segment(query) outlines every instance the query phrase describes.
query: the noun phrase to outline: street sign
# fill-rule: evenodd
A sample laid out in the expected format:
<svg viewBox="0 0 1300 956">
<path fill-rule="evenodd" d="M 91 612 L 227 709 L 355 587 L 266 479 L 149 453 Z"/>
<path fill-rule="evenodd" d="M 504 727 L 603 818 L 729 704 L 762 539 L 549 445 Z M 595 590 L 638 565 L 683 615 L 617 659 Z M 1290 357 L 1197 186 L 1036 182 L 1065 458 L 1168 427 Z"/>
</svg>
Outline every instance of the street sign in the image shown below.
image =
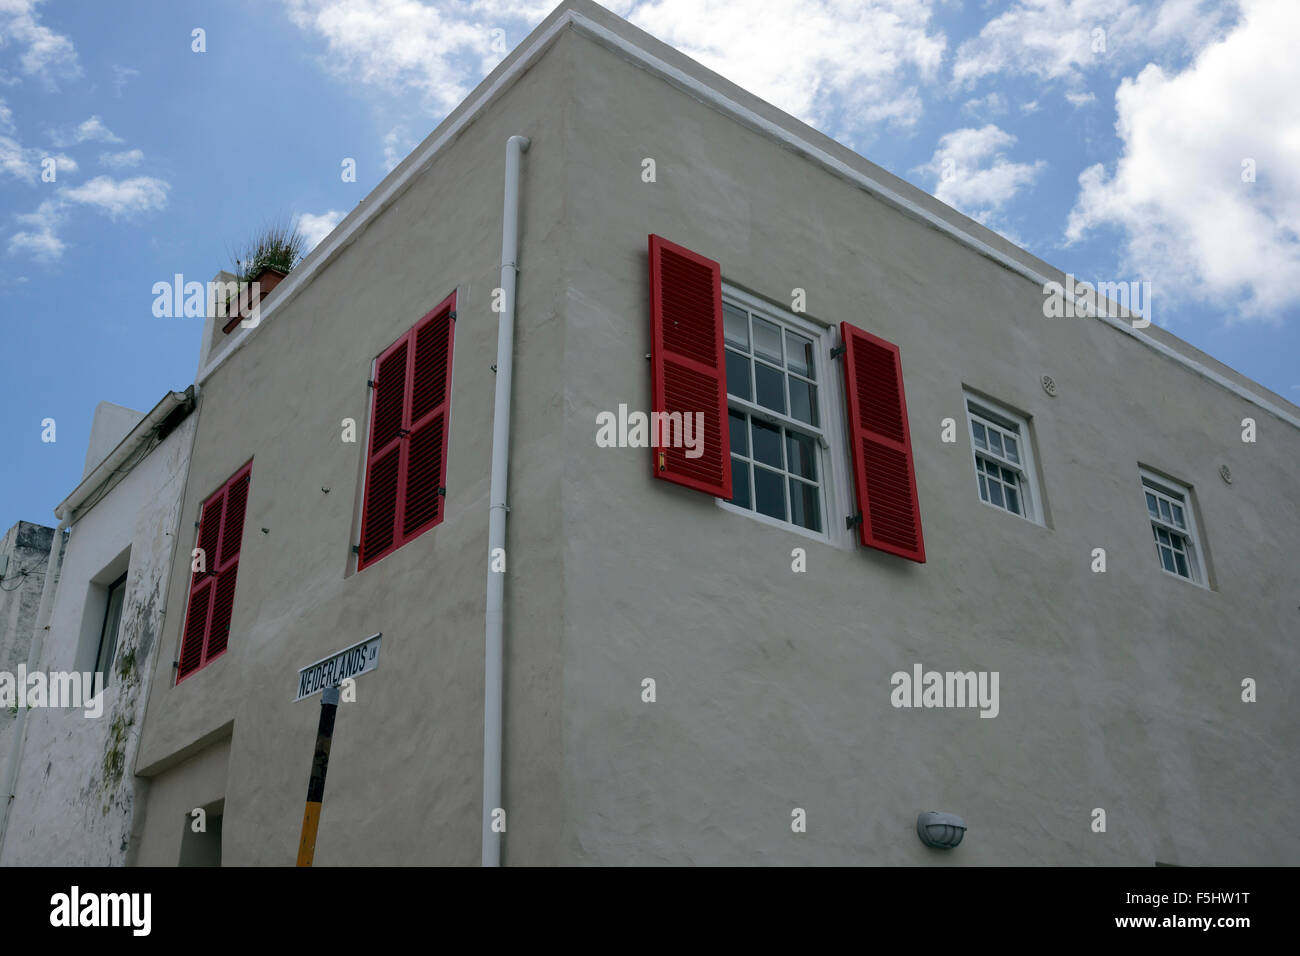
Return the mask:
<svg viewBox="0 0 1300 956">
<path fill-rule="evenodd" d="M 338 685 L 341 681 L 373 670 L 377 667 L 382 633 L 378 633 L 367 639 L 300 669 L 298 675 L 296 702 L 318 693 L 325 688 Z"/>
</svg>

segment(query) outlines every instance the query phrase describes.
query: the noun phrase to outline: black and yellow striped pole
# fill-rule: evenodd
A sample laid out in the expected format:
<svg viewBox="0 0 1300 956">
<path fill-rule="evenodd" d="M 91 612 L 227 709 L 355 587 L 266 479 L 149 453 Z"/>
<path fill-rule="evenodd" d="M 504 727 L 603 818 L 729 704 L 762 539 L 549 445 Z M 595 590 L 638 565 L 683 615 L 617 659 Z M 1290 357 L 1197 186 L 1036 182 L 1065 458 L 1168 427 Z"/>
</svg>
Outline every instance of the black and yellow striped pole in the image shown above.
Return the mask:
<svg viewBox="0 0 1300 956">
<path fill-rule="evenodd" d="M 297 867 L 312 867 L 328 762 L 336 714 L 340 696 L 338 687 L 327 687 L 322 692 L 320 716 L 297 861 Z"/>
</svg>

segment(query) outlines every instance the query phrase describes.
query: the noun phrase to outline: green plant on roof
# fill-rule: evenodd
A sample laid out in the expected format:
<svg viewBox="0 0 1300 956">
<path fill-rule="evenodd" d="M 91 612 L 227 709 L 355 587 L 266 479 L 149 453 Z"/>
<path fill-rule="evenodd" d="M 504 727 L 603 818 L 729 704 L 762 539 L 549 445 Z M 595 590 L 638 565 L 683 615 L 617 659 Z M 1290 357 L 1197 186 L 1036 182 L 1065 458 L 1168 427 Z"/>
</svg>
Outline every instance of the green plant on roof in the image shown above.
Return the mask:
<svg viewBox="0 0 1300 956">
<path fill-rule="evenodd" d="M 243 246 L 237 250 L 233 256 L 235 263 L 235 273 L 240 282 L 250 282 L 268 266 L 286 274 L 290 272 L 302 257 L 306 243 L 305 236 L 294 226 L 282 220 L 265 225 Z"/>
</svg>

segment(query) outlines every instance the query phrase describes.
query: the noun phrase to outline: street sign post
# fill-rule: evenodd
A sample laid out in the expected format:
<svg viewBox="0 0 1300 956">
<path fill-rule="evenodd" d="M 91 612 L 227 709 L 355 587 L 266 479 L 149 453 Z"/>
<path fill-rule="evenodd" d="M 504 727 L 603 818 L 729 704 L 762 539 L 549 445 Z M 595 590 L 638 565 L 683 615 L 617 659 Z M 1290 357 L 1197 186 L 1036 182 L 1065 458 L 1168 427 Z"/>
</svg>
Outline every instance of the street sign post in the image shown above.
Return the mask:
<svg viewBox="0 0 1300 956">
<path fill-rule="evenodd" d="M 337 686 L 341 681 L 373 670 L 377 667 L 382 636 L 382 632 L 300 669 L 298 675 L 296 703 L 328 687 Z"/>
</svg>

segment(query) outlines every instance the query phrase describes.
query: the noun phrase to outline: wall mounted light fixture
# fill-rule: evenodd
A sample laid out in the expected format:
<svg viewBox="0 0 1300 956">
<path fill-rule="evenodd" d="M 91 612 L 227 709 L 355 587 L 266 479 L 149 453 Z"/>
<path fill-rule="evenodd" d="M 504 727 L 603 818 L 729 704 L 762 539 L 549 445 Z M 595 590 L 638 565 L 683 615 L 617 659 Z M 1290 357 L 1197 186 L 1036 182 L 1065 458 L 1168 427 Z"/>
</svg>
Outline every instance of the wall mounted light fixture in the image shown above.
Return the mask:
<svg viewBox="0 0 1300 956">
<path fill-rule="evenodd" d="M 919 837 L 925 845 L 940 849 L 951 849 L 960 844 L 967 828 L 962 819 L 956 815 L 934 811 L 929 811 L 920 814 L 917 819 L 916 829 Z"/>
</svg>

